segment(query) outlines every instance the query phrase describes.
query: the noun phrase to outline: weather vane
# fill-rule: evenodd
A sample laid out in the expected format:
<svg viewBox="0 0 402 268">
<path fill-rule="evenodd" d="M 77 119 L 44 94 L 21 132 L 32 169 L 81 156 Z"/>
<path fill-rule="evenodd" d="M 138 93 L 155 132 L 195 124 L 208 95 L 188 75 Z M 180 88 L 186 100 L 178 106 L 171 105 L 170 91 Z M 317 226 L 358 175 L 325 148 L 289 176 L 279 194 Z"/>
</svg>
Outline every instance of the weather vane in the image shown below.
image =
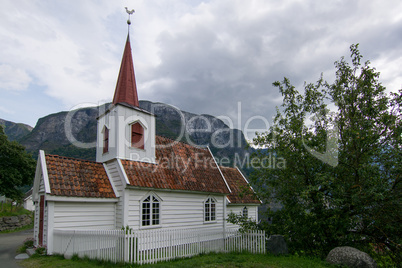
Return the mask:
<svg viewBox="0 0 402 268">
<path fill-rule="evenodd" d="M 134 9 L 130 10 L 129 11 L 127 7 L 125 7 L 126 11 L 128 15 L 128 17 L 127 24 L 130 25 L 131 23 L 131 19 L 130 21 L 131 15 L 136 11 Z"/>
</svg>

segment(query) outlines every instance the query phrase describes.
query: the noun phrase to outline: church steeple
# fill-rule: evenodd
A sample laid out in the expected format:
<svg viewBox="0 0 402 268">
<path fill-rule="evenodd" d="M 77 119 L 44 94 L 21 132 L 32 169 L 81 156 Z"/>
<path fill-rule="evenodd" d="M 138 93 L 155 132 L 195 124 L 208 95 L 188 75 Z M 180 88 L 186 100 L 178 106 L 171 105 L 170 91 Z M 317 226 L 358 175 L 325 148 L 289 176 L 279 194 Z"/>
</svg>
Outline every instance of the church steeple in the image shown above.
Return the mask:
<svg viewBox="0 0 402 268">
<path fill-rule="evenodd" d="M 125 103 L 134 106 L 139 107 L 138 95 L 137 92 L 135 76 L 133 64 L 129 35 L 128 33 L 126 43 L 121 63 L 120 70 L 117 82 L 113 100 L 113 104 L 121 103 Z"/>
<path fill-rule="evenodd" d="M 142 162 L 155 163 L 155 116 L 151 113 L 139 108 L 139 104 L 136 85 L 129 34 L 128 33 L 122 59 L 118 78 L 113 99 L 113 103 L 108 110 L 99 116 L 97 120 L 97 138 L 96 161 L 105 163 L 109 161 L 120 159 L 133 160 Z M 130 27 L 130 15 L 135 11 L 126 9 L 129 16 L 127 23 Z"/>
</svg>

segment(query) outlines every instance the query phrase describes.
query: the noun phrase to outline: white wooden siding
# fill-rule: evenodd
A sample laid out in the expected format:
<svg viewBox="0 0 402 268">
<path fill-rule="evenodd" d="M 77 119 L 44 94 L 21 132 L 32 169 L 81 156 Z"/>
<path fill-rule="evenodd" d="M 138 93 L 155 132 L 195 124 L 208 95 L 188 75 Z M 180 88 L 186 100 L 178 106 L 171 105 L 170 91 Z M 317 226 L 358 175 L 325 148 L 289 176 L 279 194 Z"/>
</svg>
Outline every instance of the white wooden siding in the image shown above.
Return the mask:
<svg viewBox="0 0 402 268">
<path fill-rule="evenodd" d="M 36 206 L 35 204 L 34 221 L 34 237 L 35 241 L 34 244 L 37 245 L 38 245 L 39 241 L 39 229 L 40 209 L 40 201 L 37 201 Z M 45 198 L 44 212 L 43 227 L 43 244 L 47 244 L 48 218 L 48 210 L 46 204 L 46 195 Z M 40 195 L 38 199 L 40 200 Z"/>
<path fill-rule="evenodd" d="M 123 214 L 123 209 L 124 191 L 125 185 L 123 184 L 123 180 L 122 176 L 117 160 L 116 160 L 106 163 L 105 162 L 108 172 L 109 178 L 114 185 L 116 190 L 117 190 L 119 197 L 120 195 L 119 200 L 116 205 L 116 213 L 115 224 L 117 228 L 121 227 L 124 225 Z"/>
<path fill-rule="evenodd" d="M 38 201 L 35 205 L 34 216 L 34 233 L 35 245 L 39 244 L 38 243 L 39 226 L 39 203 Z"/>
<path fill-rule="evenodd" d="M 119 195 L 122 195 L 122 190 L 123 192 L 125 185 L 124 187 L 123 182 L 119 171 L 118 164 L 117 160 L 115 160 L 104 164 L 107 166 L 108 173 L 110 176 L 109 178 L 113 183 L 119 193 Z"/>
<path fill-rule="evenodd" d="M 45 189 L 43 175 L 41 174 L 40 184 L 39 187 L 39 191 L 37 192 L 41 193 L 45 193 Z"/>
<path fill-rule="evenodd" d="M 39 227 L 40 207 L 40 193 L 41 195 L 45 194 L 45 190 L 42 172 L 41 175 L 39 186 L 39 190 L 36 196 L 38 197 L 36 201 L 35 207 L 34 220 L 34 231 L 35 245 L 38 245 L 39 240 L 38 236 L 39 234 Z M 43 238 L 43 243 L 46 243 L 47 233 L 47 207 L 45 204 L 44 219 L 44 224 L 43 229 L 44 227 L 43 233 L 44 237 Z M 45 200 L 46 202 L 46 197 Z"/>
<path fill-rule="evenodd" d="M 43 243 L 46 244 L 47 244 L 48 235 L 48 220 L 49 222 L 48 215 L 48 210 L 46 200 L 46 195 L 45 198 L 44 203 L 45 201 L 44 207 L 44 211 L 43 228 Z"/>
<path fill-rule="evenodd" d="M 224 206 L 225 196 L 221 195 L 213 195 L 198 193 L 187 193 L 177 192 L 137 190 L 129 189 L 127 191 L 129 195 L 128 221 L 131 228 L 136 229 L 141 229 L 141 205 L 140 200 L 152 193 L 156 194 L 161 199 L 160 208 L 160 227 L 165 228 L 202 228 L 215 229 L 219 230 L 224 228 Z M 204 222 L 204 203 L 208 197 L 213 197 L 216 201 L 216 221 L 212 222 Z"/>
<path fill-rule="evenodd" d="M 116 228 L 115 223 L 115 203 L 103 203 L 97 202 L 93 203 L 75 202 L 55 202 L 54 215 L 54 228 L 57 229 L 112 229 Z"/>
</svg>

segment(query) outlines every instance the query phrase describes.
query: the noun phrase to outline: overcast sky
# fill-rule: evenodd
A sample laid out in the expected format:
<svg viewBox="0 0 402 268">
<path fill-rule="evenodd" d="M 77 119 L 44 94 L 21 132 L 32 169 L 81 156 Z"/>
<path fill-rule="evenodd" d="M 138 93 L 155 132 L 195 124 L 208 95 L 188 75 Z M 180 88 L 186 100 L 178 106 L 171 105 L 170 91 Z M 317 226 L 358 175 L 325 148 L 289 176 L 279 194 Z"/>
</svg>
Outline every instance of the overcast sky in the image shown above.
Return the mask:
<svg viewBox="0 0 402 268">
<path fill-rule="evenodd" d="M 349 57 L 350 44 L 359 43 L 364 60 L 370 60 L 381 74 L 380 79 L 388 90 L 396 91 L 402 87 L 402 0 L 301 0 L 255 0 L 244 1 L 232 0 L 188 1 L 180 0 L 98 0 L 63 1 L 59 0 L 0 0 L 0 118 L 34 126 L 39 118 L 48 114 L 71 109 L 80 105 L 97 105 L 112 100 L 127 33 L 127 14 L 124 8 L 135 9 L 130 32 L 139 99 L 168 103 L 190 112 L 231 118 L 235 128 L 243 128 L 246 122 L 252 118 L 266 118 L 270 123 L 276 107 L 281 104 L 281 97 L 277 89 L 272 86 L 272 82 L 288 77 L 294 85 L 301 89 L 304 82 L 315 82 L 322 72 L 326 80 L 332 81 L 334 77 L 334 62 L 342 56 Z M 250 126 L 259 124 L 257 119 Z"/>
</svg>

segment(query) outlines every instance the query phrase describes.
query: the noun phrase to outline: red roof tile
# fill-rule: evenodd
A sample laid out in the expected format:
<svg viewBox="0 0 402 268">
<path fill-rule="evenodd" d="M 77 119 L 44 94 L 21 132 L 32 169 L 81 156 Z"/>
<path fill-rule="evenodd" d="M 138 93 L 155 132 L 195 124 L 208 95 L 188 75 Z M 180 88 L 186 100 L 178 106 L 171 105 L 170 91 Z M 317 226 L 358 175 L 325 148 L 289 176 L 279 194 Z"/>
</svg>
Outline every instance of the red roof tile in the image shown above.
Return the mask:
<svg viewBox="0 0 402 268">
<path fill-rule="evenodd" d="M 220 166 L 221 170 L 232 192 L 228 196 L 229 201 L 232 203 L 251 204 L 255 203 L 256 204 L 261 204 L 260 200 L 256 197 L 253 191 L 237 168 L 225 167 Z"/>
<path fill-rule="evenodd" d="M 198 148 L 184 143 L 174 141 L 165 137 L 156 136 L 156 164 L 145 163 L 126 160 L 121 161 L 128 177 L 131 186 L 146 187 L 161 189 L 184 190 L 228 194 L 229 191 L 225 183 L 213 158 L 207 149 Z"/>
<path fill-rule="evenodd" d="M 105 170 L 102 163 L 94 162 L 53 155 L 45 155 L 48 173 L 51 195 L 60 196 L 83 197 L 110 198 L 114 198 L 116 197 Z"/>
</svg>

